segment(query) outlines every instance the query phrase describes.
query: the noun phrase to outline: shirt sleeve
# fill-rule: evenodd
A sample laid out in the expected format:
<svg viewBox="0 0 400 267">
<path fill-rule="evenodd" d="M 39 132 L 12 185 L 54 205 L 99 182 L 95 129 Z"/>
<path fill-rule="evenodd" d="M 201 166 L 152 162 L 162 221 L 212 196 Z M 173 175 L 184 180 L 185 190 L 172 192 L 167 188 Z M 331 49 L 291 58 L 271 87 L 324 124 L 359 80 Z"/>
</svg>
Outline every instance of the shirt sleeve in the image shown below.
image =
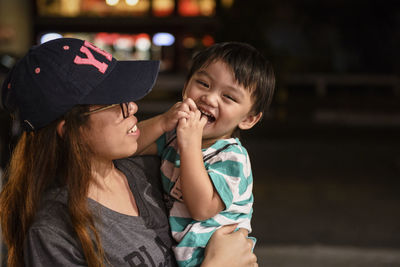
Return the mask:
<svg viewBox="0 0 400 267">
<path fill-rule="evenodd" d="M 30 229 L 25 241 L 24 254 L 24 258 L 25 266 L 31 267 L 60 266 L 87 266 L 87 264 L 81 249 L 73 239 L 66 234 L 60 233 L 50 228 L 41 227 Z"/>
<path fill-rule="evenodd" d="M 166 143 L 166 135 L 165 133 L 159 137 L 156 141 L 157 149 L 157 155 L 160 156 L 161 156 L 164 149 L 165 149 Z"/>
<path fill-rule="evenodd" d="M 246 153 L 237 153 L 237 151 L 229 149 L 231 150 L 220 152 L 216 158 L 210 163 L 206 164 L 206 168 L 209 176 L 213 183 L 215 188 L 225 205 L 227 211 L 229 209 L 234 212 L 236 211 L 232 209 L 232 205 L 238 206 L 243 206 L 253 201 L 252 190 L 252 176 L 250 168 L 250 163 Z"/>
</svg>

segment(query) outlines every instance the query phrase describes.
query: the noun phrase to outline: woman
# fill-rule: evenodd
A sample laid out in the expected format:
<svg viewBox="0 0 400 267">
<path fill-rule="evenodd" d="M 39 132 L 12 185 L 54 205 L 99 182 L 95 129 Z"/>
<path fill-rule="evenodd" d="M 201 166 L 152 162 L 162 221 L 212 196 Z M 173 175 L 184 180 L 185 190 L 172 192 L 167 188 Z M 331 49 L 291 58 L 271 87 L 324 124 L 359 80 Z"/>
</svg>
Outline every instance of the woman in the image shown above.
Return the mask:
<svg viewBox="0 0 400 267">
<path fill-rule="evenodd" d="M 4 241 L 8 247 L 8 266 L 176 266 L 171 249 L 173 242 L 169 234 L 169 227 L 159 185 L 157 169 L 153 166 L 158 162 L 153 158 L 129 158 L 136 150 L 140 131 L 136 128 L 137 120 L 134 116 L 138 108 L 134 102 L 148 93 L 154 84 L 158 70 L 158 61 L 117 61 L 108 53 L 83 40 L 63 38 L 52 41 L 31 49 L 28 53 L 13 69 L 5 80 L 2 90 L 2 105 L 13 114 L 18 114 L 24 131 L 15 149 L 5 176 L 7 180 L 0 197 L 0 216 Z M 257 266 L 255 255 L 251 251 L 251 242 L 243 231 L 232 233 L 234 226 L 218 231 L 208 244 L 204 266 Z"/>
</svg>

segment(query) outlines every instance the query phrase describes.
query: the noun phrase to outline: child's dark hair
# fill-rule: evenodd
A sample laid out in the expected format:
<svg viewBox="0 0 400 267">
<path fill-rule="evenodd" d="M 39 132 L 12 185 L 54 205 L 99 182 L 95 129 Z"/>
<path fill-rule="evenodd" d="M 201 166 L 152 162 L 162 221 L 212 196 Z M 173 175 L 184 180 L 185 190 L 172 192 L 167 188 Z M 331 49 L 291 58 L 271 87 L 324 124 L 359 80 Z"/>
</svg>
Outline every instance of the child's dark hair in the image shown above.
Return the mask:
<svg viewBox="0 0 400 267">
<path fill-rule="evenodd" d="M 255 115 L 268 109 L 272 99 L 275 85 L 275 77 L 273 69 L 270 63 L 259 51 L 249 44 L 237 42 L 225 42 L 223 43 L 217 43 L 204 50 L 197 53 L 194 57 L 187 78 L 187 82 L 191 78 L 193 74 L 203 67 L 208 65 L 217 60 L 223 61 L 233 71 L 236 81 L 250 91 L 254 101 L 252 111 Z"/>
</svg>

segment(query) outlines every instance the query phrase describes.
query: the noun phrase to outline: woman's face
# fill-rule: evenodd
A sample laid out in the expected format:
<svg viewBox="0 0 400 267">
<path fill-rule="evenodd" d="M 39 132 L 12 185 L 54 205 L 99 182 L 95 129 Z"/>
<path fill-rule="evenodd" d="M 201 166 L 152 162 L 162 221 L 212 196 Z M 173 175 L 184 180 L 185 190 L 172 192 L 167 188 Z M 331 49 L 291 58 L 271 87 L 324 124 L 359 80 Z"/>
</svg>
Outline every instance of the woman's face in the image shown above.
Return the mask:
<svg viewBox="0 0 400 267">
<path fill-rule="evenodd" d="M 89 117 L 88 126 L 84 130 L 84 135 L 93 154 L 95 159 L 102 160 L 111 160 L 123 158 L 130 156 L 136 152 L 137 148 L 137 143 L 140 133 L 139 129 L 137 127 L 137 119 L 134 115 L 138 109 L 137 105 L 133 102 L 128 103 L 129 109 L 129 116 L 124 118 L 119 104 L 111 108 L 90 114 Z M 93 110 L 100 107 L 98 106 L 94 106 L 90 108 Z"/>
</svg>

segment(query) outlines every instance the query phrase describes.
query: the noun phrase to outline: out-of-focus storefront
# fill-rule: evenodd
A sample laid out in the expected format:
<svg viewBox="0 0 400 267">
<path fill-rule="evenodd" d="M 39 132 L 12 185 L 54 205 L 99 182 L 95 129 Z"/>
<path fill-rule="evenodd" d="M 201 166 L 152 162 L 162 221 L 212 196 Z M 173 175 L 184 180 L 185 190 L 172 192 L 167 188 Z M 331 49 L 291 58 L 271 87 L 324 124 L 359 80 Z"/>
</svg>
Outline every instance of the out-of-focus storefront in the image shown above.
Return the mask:
<svg viewBox="0 0 400 267">
<path fill-rule="evenodd" d="M 161 61 L 159 77 L 153 91 L 144 101 L 140 109 L 143 113 L 157 113 L 166 110 L 172 102 L 178 100 L 184 83 L 186 71 L 191 58 L 195 52 L 210 46 L 217 41 L 217 33 L 222 28 L 221 13 L 230 12 L 235 0 L 36 0 L 33 10 L 33 29 L 34 43 L 41 43 L 58 37 L 73 37 L 87 40 L 104 50 L 108 51 L 119 60 L 138 60 L 149 59 Z"/>
<path fill-rule="evenodd" d="M 27 0 L 0 0 L 0 85 L 6 74 L 19 58 L 23 56 L 30 47 L 59 37 L 73 37 L 87 40 L 106 51 L 111 52 L 118 60 L 140 60 L 147 59 L 160 60 L 161 64 L 159 77 L 152 93 L 145 99 L 140 107 L 140 113 L 145 114 L 158 113 L 167 109 L 174 101 L 178 101 L 183 86 L 188 63 L 195 52 L 211 45 L 216 41 L 216 34 L 221 28 L 220 14 L 231 10 L 235 0 Z M 0 109 L 0 124 L 2 125 L 0 133 L 0 171 L 9 158 L 10 149 L 7 149 L 11 136 L 18 136 L 19 128 L 14 129 L 11 125 L 9 116 Z"/>
<path fill-rule="evenodd" d="M 235 0 L 51 0 L 37 0 L 34 12 L 34 32 L 35 42 L 41 43 L 54 38 L 63 37 L 75 37 L 85 39 L 92 42 L 97 46 L 112 53 L 115 57 L 121 60 L 140 59 L 150 59 L 161 60 L 161 72 L 169 72 L 176 73 L 185 69 L 190 58 L 195 51 L 211 45 L 215 42 L 215 33 L 219 25 L 217 13 L 222 9 L 229 9 Z"/>
</svg>

